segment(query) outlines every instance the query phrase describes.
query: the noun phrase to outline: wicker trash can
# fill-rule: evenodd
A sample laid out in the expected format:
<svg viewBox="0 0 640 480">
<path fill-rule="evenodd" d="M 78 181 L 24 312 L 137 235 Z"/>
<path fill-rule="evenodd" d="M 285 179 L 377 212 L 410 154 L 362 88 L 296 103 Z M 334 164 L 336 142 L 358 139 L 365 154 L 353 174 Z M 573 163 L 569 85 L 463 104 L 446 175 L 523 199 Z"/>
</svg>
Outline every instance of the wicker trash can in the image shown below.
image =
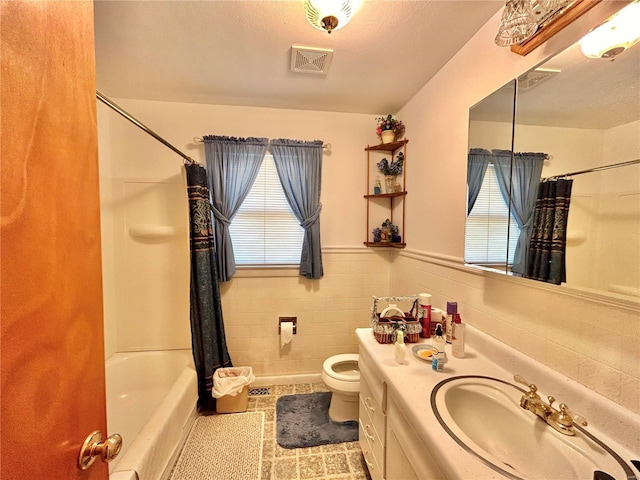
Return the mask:
<svg viewBox="0 0 640 480">
<path fill-rule="evenodd" d="M 215 371 L 213 377 L 213 390 L 212 394 L 216 399 L 216 413 L 237 413 L 247 411 L 248 405 L 248 396 L 249 386 L 255 379 L 251 367 L 229 367 L 225 368 L 220 368 Z"/>
</svg>

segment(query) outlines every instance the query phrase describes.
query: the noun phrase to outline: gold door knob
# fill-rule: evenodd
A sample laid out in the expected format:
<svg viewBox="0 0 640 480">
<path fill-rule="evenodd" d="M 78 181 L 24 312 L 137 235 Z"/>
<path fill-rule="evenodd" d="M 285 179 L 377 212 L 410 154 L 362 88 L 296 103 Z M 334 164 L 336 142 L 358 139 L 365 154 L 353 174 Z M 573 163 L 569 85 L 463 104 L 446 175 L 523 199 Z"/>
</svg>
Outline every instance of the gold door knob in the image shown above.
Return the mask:
<svg viewBox="0 0 640 480">
<path fill-rule="evenodd" d="M 96 430 L 89 435 L 85 440 L 80 451 L 78 463 L 81 470 L 86 470 L 91 466 L 97 457 L 100 457 L 103 462 L 110 462 L 120 453 L 122 446 L 122 437 L 118 433 L 109 436 L 103 443 L 101 431 Z"/>
</svg>

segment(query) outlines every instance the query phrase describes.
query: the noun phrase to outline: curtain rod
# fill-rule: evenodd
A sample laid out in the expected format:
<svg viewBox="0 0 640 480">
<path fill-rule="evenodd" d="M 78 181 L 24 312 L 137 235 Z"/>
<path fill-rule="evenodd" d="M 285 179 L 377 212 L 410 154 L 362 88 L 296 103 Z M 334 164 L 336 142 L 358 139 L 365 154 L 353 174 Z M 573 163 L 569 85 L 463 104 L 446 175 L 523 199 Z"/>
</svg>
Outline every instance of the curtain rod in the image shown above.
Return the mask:
<svg viewBox="0 0 640 480">
<path fill-rule="evenodd" d="M 197 162 L 179 150 L 159 135 L 147 127 L 112 101 L 112 100 L 97 90 L 96 93 L 96 97 L 105 104 L 131 122 L 147 133 L 182 157 L 186 164 L 197 164 Z"/>
<path fill-rule="evenodd" d="M 578 175 L 586 173 L 590 173 L 609 169 L 632 165 L 640 163 L 640 158 L 635 160 L 607 165 L 579 171 L 564 174 L 560 175 L 556 175 L 545 178 L 542 180 L 549 180 Z"/>
<path fill-rule="evenodd" d="M 205 140 L 201 137 L 197 137 L 197 136 L 193 138 L 194 143 L 203 143 L 204 141 Z M 323 144 L 322 148 L 325 149 L 330 150 L 332 146 L 330 143 L 328 144 Z"/>
</svg>

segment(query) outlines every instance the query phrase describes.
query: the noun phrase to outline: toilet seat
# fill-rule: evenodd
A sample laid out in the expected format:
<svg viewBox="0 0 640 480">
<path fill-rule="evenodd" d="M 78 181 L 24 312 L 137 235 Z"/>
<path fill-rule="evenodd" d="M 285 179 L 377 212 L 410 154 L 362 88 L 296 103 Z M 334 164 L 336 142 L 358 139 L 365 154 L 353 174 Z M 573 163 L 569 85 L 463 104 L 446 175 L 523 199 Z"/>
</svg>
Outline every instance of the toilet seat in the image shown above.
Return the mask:
<svg viewBox="0 0 640 480">
<path fill-rule="evenodd" d="M 323 372 L 328 376 L 336 380 L 344 382 L 359 382 L 360 378 L 360 373 L 358 367 L 359 354 L 340 354 L 327 358 L 323 364 Z"/>
</svg>

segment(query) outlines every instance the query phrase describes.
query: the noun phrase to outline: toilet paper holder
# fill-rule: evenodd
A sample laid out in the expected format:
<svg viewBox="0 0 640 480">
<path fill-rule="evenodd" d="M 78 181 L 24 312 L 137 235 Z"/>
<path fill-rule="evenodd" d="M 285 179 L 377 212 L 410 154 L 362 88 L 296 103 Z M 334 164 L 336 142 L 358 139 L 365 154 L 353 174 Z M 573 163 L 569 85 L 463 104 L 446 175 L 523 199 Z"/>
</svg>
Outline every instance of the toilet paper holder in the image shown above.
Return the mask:
<svg viewBox="0 0 640 480">
<path fill-rule="evenodd" d="M 281 334 L 281 327 L 282 323 L 293 323 L 293 334 L 296 334 L 297 330 L 297 317 L 279 317 L 278 335 L 279 334 Z"/>
</svg>

